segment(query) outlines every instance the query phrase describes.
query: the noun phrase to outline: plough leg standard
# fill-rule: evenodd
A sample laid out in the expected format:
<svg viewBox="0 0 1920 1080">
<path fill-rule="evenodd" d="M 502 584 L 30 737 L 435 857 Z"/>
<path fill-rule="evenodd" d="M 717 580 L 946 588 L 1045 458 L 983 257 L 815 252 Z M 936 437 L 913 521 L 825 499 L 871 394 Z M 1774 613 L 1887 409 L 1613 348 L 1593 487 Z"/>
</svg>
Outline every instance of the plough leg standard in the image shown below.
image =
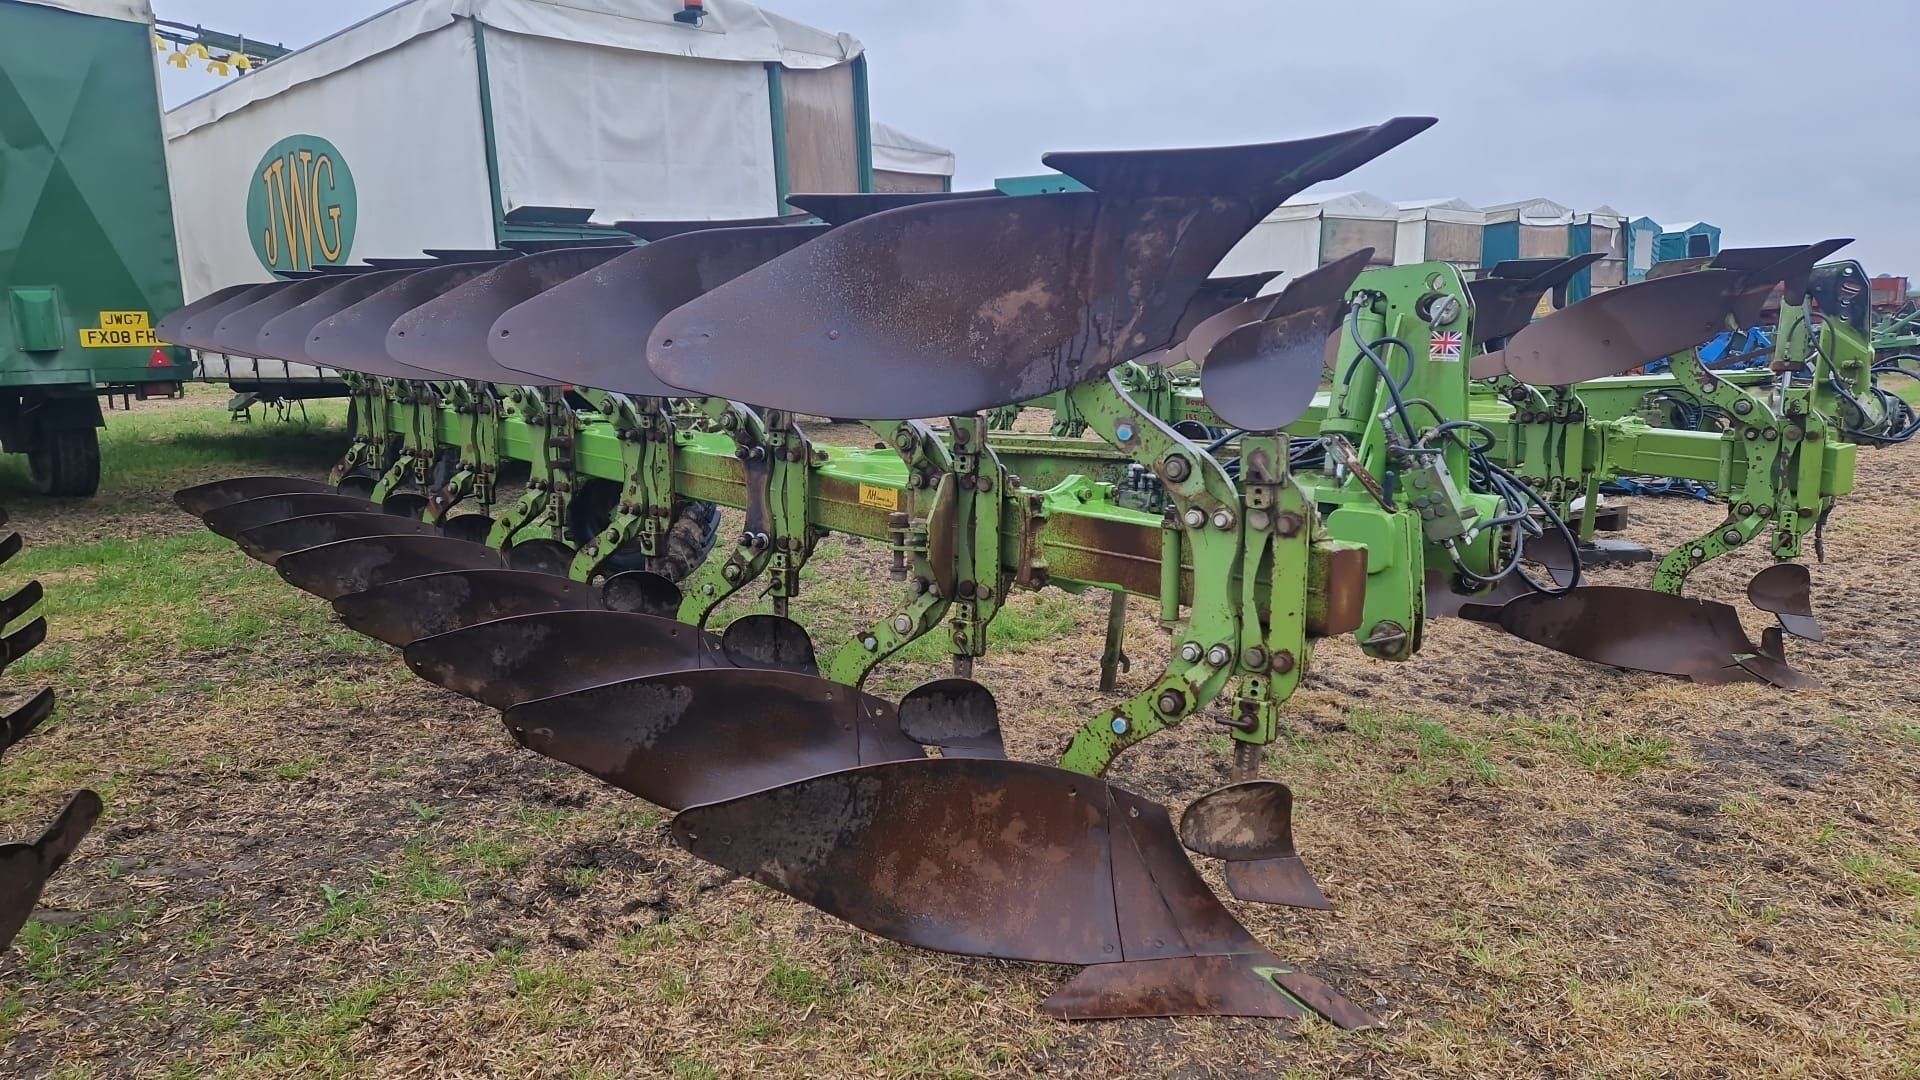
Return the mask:
<svg viewBox="0 0 1920 1080">
<path fill-rule="evenodd" d="M 1486 444 L 1381 418 L 1403 381 L 1380 359 L 1381 328 L 1468 326 L 1473 298 L 1450 271 L 1350 296 L 1367 252 L 1249 300 L 1247 282 L 1207 282 L 1204 275 L 1245 231 L 1294 191 L 1350 170 L 1429 124 L 1403 120 L 1317 140 L 1225 149 L 1052 155 L 1047 161 L 1092 189 L 1063 195 L 821 196 L 797 200 L 825 222 L 682 231 L 637 247 L 436 254 L 430 266 L 366 268 L 217 294 L 162 322 L 161 337 L 201 349 L 329 364 L 352 372 L 364 428 L 335 477 L 374 504 L 315 504 L 313 482 L 251 476 L 185 490 L 177 498 L 296 584 L 332 600 L 348 624 L 404 648 L 413 671 L 502 708 L 516 741 L 678 812 L 673 833 L 691 850 L 888 938 L 941 951 L 1086 965 L 1045 1007 L 1066 1017 L 1227 1013 L 1369 1022 L 1336 992 L 1273 957 L 1214 899 L 1179 847 L 1225 860 L 1236 897 L 1325 907 L 1290 838 L 1291 793 L 1258 771 L 1318 636 L 1355 632 L 1375 655 L 1405 657 L 1418 647 L 1429 546 L 1479 582 L 1498 581 L 1533 524 L 1513 483 L 1453 484 L 1486 464 Z M 966 677 L 1009 588 L 1053 586 L 1155 598 L 1175 633 L 1170 663 L 1151 688 L 1083 723 L 1054 766 L 1004 761 L 992 694 Z M 885 542 L 903 595 L 892 614 L 822 656 L 789 613 L 801 567 L 830 532 Z M 1195 800 L 1181 817 L 1096 779 L 1123 750 L 1227 697 L 1235 782 Z M 1178 345 L 1204 361 L 1201 386 L 1243 432 L 1231 457 L 1194 443 L 1126 386 L 1127 362 Z M 1351 338 L 1333 352 L 1376 369 L 1340 383 L 1354 399 L 1324 439 L 1332 477 L 1306 484 L 1287 428 L 1307 421 L 1334 333 Z M 983 412 L 1058 393 L 1102 440 L 1103 451 L 989 435 Z M 871 672 L 909 642 L 938 631 L 950 642 L 955 672 L 890 702 L 860 690 Z M 742 510 L 741 536 L 676 580 L 667 548 L 687 509 L 718 505 Z M 944 433 L 919 419 L 866 420 L 886 450 L 814 447 L 797 415 L 948 418 Z M 776 610 L 707 630 L 718 604 L 761 580 Z M 531 466 L 525 495 L 499 509 L 498 470 L 509 459 Z M 1416 495 L 1398 503 L 1367 462 L 1391 461 Z M 1435 411 L 1468 408 L 1464 365 L 1454 387 L 1431 390 Z M 1135 483 L 1096 481 L 1118 459 Z"/>
</svg>

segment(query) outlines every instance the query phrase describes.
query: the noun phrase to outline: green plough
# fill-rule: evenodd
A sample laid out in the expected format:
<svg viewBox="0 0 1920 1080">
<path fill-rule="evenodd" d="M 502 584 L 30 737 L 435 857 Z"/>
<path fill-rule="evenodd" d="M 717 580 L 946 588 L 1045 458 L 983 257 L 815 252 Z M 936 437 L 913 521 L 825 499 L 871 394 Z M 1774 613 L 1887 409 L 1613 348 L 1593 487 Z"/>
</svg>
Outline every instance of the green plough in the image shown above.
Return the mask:
<svg viewBox="0 0 1920 1080">
<path fill-rule="evenodd" d="M 1814 381 L 1756 393 L 1685 366 L 1674 377 L 1743 422 L 1724 431 L 1657 430 L 1636 417 L 1592 418 L 1581 384 L 1690 349 L 1814 267 L 1807 248 L 1758 268 L 1714 268 L 1605 293 L 1531 325 L 1514 315 L 1554 285 L 1551 271 L 1483 286 L 1442 263 L 1364 271 L 1366 252 L 1254 295 L 1265 279 L 1209 281 L 1206 274 L 1247 230 L 1292 193 L 1349 171 L 1430 125 L 1402 119 L 1337 135 L 1247 147 L 1049 155 L 1088 190 L 1040 195 L 795 196 L 806 223 L 720 223 L 635 245 L 545 243 L 502 252 L 445 252 L 415 268 L 359 268 L 219 293 L 162 321 L 161 337 L 194 348 L 334 366 L 348 372 L 362 426 L 329 482 L 249 476 L 180 491 L 178 502 L 294 584 L 331 601 L 348 625 L 400 648 L 420 676 L 499 708 L 515 741 L 678 813 L 673 835 L 691 851 L 889 939 L 941 951 L 1084 966 L 1044 1007 L 1061 1018 L 1227 1014 L 1371 1023 L 1364 1011 L 1263 947 L 1211 892 L 1184 852 L 1222 859 L 1235 898 L 1315 908 L 1328 906 L 1291 841 L 1291 791 L 1260 771 L 1318 639 L 1352 633 L 1371 656 L 1405 661 L 1417 652 L 1434 601 L 1576 656 L 1702 678 L 1798 684 L 1775 635 L 1752 644 L 1727 606 L 1678 596 L 1687 569 L 1771 527 L 1784 560 L 1850 484 L 1852 453 Z M 1006 761 L 993 694 L 969 677 L 1010 591 L 1049 588 L 1111 594 L 1105 685 L 1123 662 L 1126 600 L 1154 602 L 1172 638 L 1164 668 L 1146 689 L 1085 719 L 1053 764 Z M 1729 524 L 1661 570 L 1660 591 L 1580 586 L 1582 527 L 1566 505 L 1613 470 L 1707 473 L 1731 499 Z M 795 619 L 804 566 L 830 534 L 884 544 L 898 599 L 887 616 L 819 647 Z M 1120 753 L 1211 710 L 1236 747 L 1232 783 L 1194 798 L 1181 815 L 1100 779 Z M 952 653 L 952 673 L 889 701 L 863 688 L 906 644 L 932 635 Z M 1754 590 L 1796 632 L 1816 632 L 1801 578 L 1773 577 Z M 815 444 L 809 416 L 862 417 L 877 449 Z M 1054 435 L 1014 435 L 991 421 L 1038 400 L 1055 409 Z M 721 604 L 751 588 L 771 597 L 773 612 L 716 623 Z M 1475 389 L 1474 366 L 1498 358 L 1492 392 Z M 1825 376 L 1831 349 L 1803 361 Z"/>
</svg>

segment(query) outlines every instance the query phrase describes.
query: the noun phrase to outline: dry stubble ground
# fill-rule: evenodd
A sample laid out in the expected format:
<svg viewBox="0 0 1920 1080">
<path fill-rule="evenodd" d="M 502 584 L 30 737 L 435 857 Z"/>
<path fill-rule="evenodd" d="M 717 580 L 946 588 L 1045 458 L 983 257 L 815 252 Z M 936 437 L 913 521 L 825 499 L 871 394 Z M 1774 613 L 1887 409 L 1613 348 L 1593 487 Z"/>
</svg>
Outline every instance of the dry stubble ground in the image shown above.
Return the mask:
<svg viewBox="0 0 1920 1080">
<path fill-rule="evenodd" d="M 1433 627 L 1421 657 L 1400 666 L 1365 660 L 1346 642 L 1325 643 L 1269 770 L 1296 785 L 1301 848 L 1339 910 L 1331 915 L 1236 906 L 1254 932 L 1382 1017 L 1384 1028 L 1358 1034 L 1229 1019 L 1061 1025 L 1036 1010 L 1068 970 L 944 957 L 892 946 L 692 859 L 671 845 L 657 810 L 513 746 L 488 710 L 411 678 L 391 652 L 341 629 L 321 602 L 294 592 L 172 508 L 167 493 L 184 483 L 247 471 L 321 472 L 339 444 L 339 427 L 232 426 L 204 388 L 187 402 L 142 406 L 110 428 L 108 492 L 88 503 L 32 499 L 17 472 L 0 475 L 0 492 L 30 547 L 0 577 L 45 582 L 51 640 L 4 678 L 12 696 L 49 681 L 63 693 L 58 720 L 0 764 L 0 830 L 30 834 L 73 786 L 99 788 L 109 810 L 0 969 L 0 1074 L 12 1076 L 629 1076 L 833 1075 L 1920 1076 L 1920 710 L 1908 552 L 1920 520 L 1920 451 L 1862 453 L 1860 488 L 1837 512 L 1815 583 L 1831 637 L 1791 653 L 1826 689 L 1708 688 L 1585 665 L 1455 622 Z M 1045 759 L 1104 697 L 1095 690 L 1104 601 L 1049 593 L 1019 598 L 977 674 L 1000 695 L 1013 752 Z M 1176 806 L 1226 777 L 1229 746 L 1204 717 L 1133 752 L 1114 778 Z M 802 612 L 828 639 L 886 607 L 882 550 L 833 542 L 815 563 Z M 1709 526 L 1716 511 L 1697 503 L 1638 501 L 1634 538 L 1660 546 Z M 1147 684 L 1165 639 L 1145 611 L 1134 612 L 1129 693 Z M 1759 553 L 1701 574 L 1698 593 L 1734 602 Z M 883 672 L 894 693 L 942 667 L 931 648 Z"/>
</svg>

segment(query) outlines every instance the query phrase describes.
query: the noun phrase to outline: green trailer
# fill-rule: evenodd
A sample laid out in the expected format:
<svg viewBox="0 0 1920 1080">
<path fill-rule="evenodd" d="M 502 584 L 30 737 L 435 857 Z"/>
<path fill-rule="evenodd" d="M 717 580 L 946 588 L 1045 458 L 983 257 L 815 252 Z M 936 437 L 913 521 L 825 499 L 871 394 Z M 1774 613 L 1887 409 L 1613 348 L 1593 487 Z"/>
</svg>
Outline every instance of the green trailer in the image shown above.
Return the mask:
<svg viewBox="0 0 1920 1080">
<path fill-rule="evenodd" d="M 193 374 L 189 355 L 157 341 L 151 328 L 158 317 L 180 307 L 182 297 L 155 70 L 151 12 L 146 0 L 0 0 L 0 285 L 7 309 L 0 319 L 0 450 L 27 455 L 34 484 L 46 495 L 86 496 L 98 488 L 102 394 L 170 389 Z"/>
</svg>

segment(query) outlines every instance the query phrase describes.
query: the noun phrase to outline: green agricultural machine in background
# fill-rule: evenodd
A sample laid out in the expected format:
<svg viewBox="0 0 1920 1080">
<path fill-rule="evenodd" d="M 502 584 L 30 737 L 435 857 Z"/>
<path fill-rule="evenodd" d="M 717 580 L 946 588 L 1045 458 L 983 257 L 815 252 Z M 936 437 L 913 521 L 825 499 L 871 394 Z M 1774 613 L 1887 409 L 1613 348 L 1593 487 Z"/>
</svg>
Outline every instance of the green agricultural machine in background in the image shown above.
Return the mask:
<svg viewBox="0 0 1920 1080">
<path fill-rule="evenodd" d="M 1363 1009 L 1267 950 L 1217 898 L 1187 853 L 1221 860 L 1228 892 L 1242 901 L 1328 908 L 1291 838 L 1292 790 L 1261 772 L 1320 640 L 1348 635 L 1377 660 L 1416 661 L 1429 619 L 1456 615 L 1592 662 L 1723 683 L 1808 684 L 1786 657 L 1784 636 L 1819 637 L 1801 545 L 1851 487 L 1855 446 L 1884 425 L 1863 330 L 1834 317 L 1821 291 L 1854 264 L 1819 264 L 1842 243 L 1723 253 L 1714 264 L 1604 292 L 1532 322 L 1535 307 L 1581 260 L 1507 265 L 1473 282 L 1444 262 L 1367 270 L 1364 250 L 1255 296 L 1266 278 L 1207 279 L 1225 252 L 1272 209 L 1309 185 L 1342 176 L 1432 123 L 1408 118 L 1319 138 L 1242 147 L 1048 155 L 1078 190 L 791 196 L 812 219 L 657 224 L 634 242 L 536 241 L 220 290 L 162 321 L 160 336 L 179 345 L 345 371 L 363 425 L 329 480 L 244 476 L 179 491 L 178 503 L 366 634 L 400 648 L 416 675 L 499 709 L 514 741 L 674 812 L 673 838 L 695 854 L 886 938 L 937 951 L 1083 966 L 1042 1008 L 1060 1018 L 1230 1014 L 1370 1025 Z M 993 693 L 971 677 L 1009 592 L 1053 588 L 1111 594 L 1102 688 L 1114 688 L 1129 598 L 1155 603 L 1170 637 L 1164 668 L 1141 689 L 1086 716 L 1051 763 L 1008 761 Z M 1727 520 L 1661 559 L 1651 588 L 1585 584 L 1601 479 L 1627 470 L 1710 478 Z M 802 569 L 833 534 L 884 545 L 899 596 L 891 612 L 819 652 L 806 627 Z M 1231 782 L 1171 809 L 1101 779 L 1117 759 L 1198 722 L 1234 741 Z M 1690 570 L 1768 533 L 1774 560 L 1747 588 L 1753 605 L 1779 618 L 1755 643 L 1730 604 L 1682 595 Z M 1752 319 L 1783 289 L 1776 368 L 1735 382 L 1701 366 L 1697 346 Z M 865 689 L 876 670 L 921 637 L 944 644 L 952 670 L 892 701 Z M 1657 392 L 1694 394 L 1726 421 L 1677 427 L 1642 415 Z M 861 417 L 874 442 L 857 448 L 814 443 L 803 416 Z M 1055 411 L 1055 435 L 995 430 L 987 416 L 1038 402 Z M 686 534 L 717 506 L 732 524 L 710 553 Z M 723 603 L 753 589 L 772 610 L 719 622 Z M 1670 356 L 1674 373 L 1631 386 L 1619 374 Z"/>
<path fill-rule="evenodd" d="M 125 3 L 53 7 L 31 0 L 0 0 L 0 285 L 6 309 L 0 316 L 0 450 L 27 455 L 34 486 L 45 495 L 87 496 L 99 487 L 101 395 L 170 393 L 193 373 L 191 357 L 154 337 L 155 322 L 182 302 L 150 23 L 129 17 L 137 5 Z"/>
</svg>

